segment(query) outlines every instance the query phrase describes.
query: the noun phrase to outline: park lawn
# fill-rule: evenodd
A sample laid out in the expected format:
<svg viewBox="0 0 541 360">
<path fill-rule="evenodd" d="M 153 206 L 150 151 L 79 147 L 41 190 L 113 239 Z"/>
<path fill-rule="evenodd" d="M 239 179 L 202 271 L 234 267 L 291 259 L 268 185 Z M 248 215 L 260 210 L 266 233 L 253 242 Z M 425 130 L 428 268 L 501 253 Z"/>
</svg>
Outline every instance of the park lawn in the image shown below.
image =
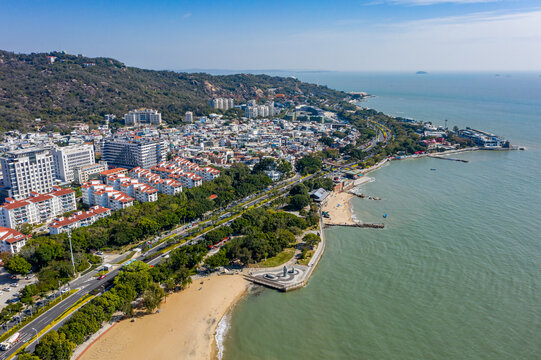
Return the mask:
<svg viewBox="0 0 541 360">
<path fill-rule="evenodd" d="M 295 248 L 291 247 L 284 249 L 283 251 L 279 253 L 275 256 L 267 259 L 256 264 L 254 264 L 254 267 L 262 267 L 266 268 L 278 266 L 283 264 L 287 262 L 294 256 L 295 252 Z"/>
</svg>

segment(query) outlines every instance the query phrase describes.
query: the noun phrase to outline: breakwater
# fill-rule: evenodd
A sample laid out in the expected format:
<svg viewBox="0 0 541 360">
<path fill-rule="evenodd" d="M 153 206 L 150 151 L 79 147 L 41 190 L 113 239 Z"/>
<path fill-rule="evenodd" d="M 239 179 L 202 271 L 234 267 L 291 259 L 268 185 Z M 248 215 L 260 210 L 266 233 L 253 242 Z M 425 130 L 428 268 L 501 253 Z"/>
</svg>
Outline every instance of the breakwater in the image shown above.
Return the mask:
<svg viewBox="0 0 541 360">
<path fill-rule="evenodd" d="M 344 224 L 337 223 L 333 223 L 325 224 L 324 227 L 327 228 L 333 226 L 351 227 L 366 228 L 370 228 L 383 229 L 384 227 L 384 223 L 363 223 L 358 222 L 354 223 L 342 223 Z"/>
<path fill-rule="evenodd" d="M 467 163 L 470 161 L 468 160 L 460 159 L 447 157 L 435 155 L 428 155 L 428 157 L 445 160 L 454 161 L 460 162 Z"/>
</svg>

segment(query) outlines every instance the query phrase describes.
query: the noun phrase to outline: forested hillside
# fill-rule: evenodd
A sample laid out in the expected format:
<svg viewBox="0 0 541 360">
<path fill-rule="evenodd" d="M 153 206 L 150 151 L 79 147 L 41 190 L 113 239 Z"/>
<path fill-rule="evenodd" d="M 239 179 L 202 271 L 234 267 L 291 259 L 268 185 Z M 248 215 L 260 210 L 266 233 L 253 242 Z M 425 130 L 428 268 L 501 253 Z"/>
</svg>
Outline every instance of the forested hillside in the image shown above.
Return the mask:
<svg viewBox="0 0 541 360">
<path fill-rule="evenodd" d="M 204 114 L 209 112 L 208 100 L 213 97 L 226 96 L 241 100 L 272 97 L 277 93 L 293 96 L 319 98 L 335 101 L 345 97 L 345 93 L 333 90 L 323 86 L 304 83 L 292 78 L 245 74 L 221 76 L 214 76 L 204 73 L 179 73 L 171 71 L 157 71 L 128 67 L 116 60 L 107 58 L 90 58 L 62 53 L 17 54 L 0 50 L 0 130 L 21 129 L 28 129 L 35 125 L 45 126 L 45 129 L 64 128 L 75 122 L 99 123 L 105 114 L 111 113 L 120 117 L 131 109 L 146 107 L 158 109 L 167 123 L 173 124 L 181 122 L 185 111 L 191 110 L 198 114 Z M 51 64 L 46 56 L 56 56 L 55 62 Z M 42 123 L 35 124 L 35 118 L 42 118 Z"/>
</svg>

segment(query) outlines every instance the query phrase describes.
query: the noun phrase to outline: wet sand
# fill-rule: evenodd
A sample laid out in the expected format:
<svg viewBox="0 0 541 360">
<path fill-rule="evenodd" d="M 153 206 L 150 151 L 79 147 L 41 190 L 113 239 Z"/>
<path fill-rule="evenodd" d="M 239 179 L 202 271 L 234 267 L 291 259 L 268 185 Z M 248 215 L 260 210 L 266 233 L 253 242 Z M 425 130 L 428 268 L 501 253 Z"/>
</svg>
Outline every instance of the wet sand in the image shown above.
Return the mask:
<svg viewBox="0 0 541 360">
<path fill-rule="evenodd" d="M 241 275 L 214 275 L 206 278 L 197 280 L 186 290 L 170 295 L 162 305 L 160 313 L 143 316 L 132 322 L 125 320 L 118 323 L 88 347 L 78 359 L 83 360 L 110 360 L 157 359 L 168 360 L 189 359 L 206 360 L 215 358 L 216 354 L 214 335 L 218 323 L 231 307 L 246 291 L 248 283 Z M 204 284 L 199 283 L 203 280 Z"/>
</svg>

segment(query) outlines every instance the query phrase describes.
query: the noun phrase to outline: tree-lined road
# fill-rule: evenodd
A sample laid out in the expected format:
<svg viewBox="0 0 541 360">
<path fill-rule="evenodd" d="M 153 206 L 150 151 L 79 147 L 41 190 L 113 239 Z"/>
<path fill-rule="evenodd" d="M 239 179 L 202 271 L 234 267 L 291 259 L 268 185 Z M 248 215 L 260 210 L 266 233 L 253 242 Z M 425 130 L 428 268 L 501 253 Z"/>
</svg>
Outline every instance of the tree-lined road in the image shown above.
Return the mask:
<svg viewBox="0 0 541 360">
<path fill-rule="evenodd" d="M 67 310 L 71 308 L 75 303 L 86 295 L 101 287 L 103 291 L 106 285 L 114 279 L 121 269 L 120 265 L 113 270 L 109 272 L 105 278 L 101 280 L 97 280 L 95 276 L 99 271 L 94 270 L 70 282 L 69 285 L 71 289 L 80 289 L 75 293 L 36 318 L 19 330 L 21 334 L 20 340 L 10 349 L 0 354 L 0 360 L 6 359 L 25 345 L 28 351 L 33 351 L 37 343 L 36 339 L 32 343 L 28 343 L 36 334 L 44 329 Z M 276 184 L 262 196 L 257 195 L 251 200 L 244 198 L 240 203 L 244 209 L 261 206 L 270 198 L 276 197 L 286 196 L 289 188 L 312 178 L 318 174 L 313 174 L 302 178 L 297 175 L 293 179 L 288 179 Z M 162 261 L 169 252 L 179 247 L 202 240 L 206 232 L 222 226 L 228 225 L 236 218 L 242 215 L 244 211 L 242 209 L 240 212 L 230 217 L 228 221 L 215 226 L 201 233 L 190 241 L 179 244 L 170 250 L 160 256 L 151 259 L 146 262 L 150 265 L 155 265 Z M 207 223 L 212 220 L 202 220 L 190 228 L 184 227 L 176 229 L 154 239 L 154 242 L 160 241 L 169 236 L 173 235 L 186 237 L 190 236 L 189 230 L 194 227 Z M 139 260 L 143 261 L 147 259 L 157 252 L 169 246 L 165 243 L 137 256 L 134 260 Z M 239 205 L 239 201 L 229 205 L 222 214 L 227 214 L 231 208 Z M 54 326 L 54 330 L 58 328 L 69 318 L 66 318 Z M 278 194 L 271 192 L 279 187 Z M 116 260 L 118 261 L 125 256 L 121 254 Z"/>
</svg>

